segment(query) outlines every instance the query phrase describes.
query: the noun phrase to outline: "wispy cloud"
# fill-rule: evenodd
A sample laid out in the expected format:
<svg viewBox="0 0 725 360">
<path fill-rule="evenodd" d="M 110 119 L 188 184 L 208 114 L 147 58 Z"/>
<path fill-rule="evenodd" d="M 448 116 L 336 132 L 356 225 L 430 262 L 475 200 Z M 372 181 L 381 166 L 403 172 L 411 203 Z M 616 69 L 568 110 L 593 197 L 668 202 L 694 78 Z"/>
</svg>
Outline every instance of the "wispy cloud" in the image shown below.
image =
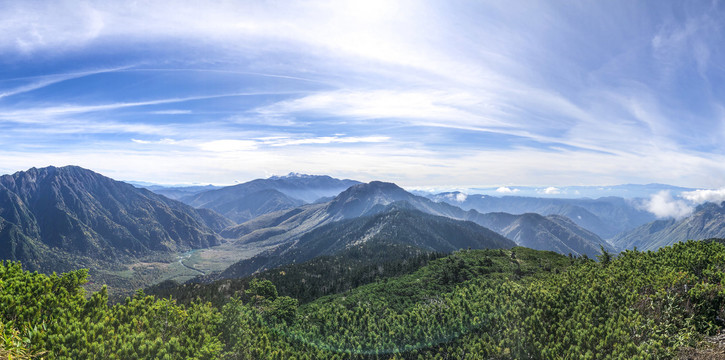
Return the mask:
<svg viewBox="0 0 725 360">
<path fill-rule="evenodd" d="M 215 140 L 207 142 L 204 142 L 198 145 L 200 149 L 205 151 L 225 153 L 243 151 L 256 150 L 258 147 L 258 142 L 251 140 L 238 140 L 227 139 L 223 140 Z"/>
<path fill-rule="evenodd" d="M 173 139 L 166 138 L 155 141 L 150 140 L 132 139 L 130 140 L 133 142 L 139 144 L 153 144 L 168 145 L 172 145 L 179 144 L 179 142 Z"/>
<path fill-rule="evenodd" d="M 12 110 L 0 111 L 0 121 L 10 121 L 18 123 L 43 123 L 66 116 L 96 112 L 117 110 L 121 109 L 188 102 L 202 100 L 251 96 L 256 96 L 272 94 L 278 95 L 277 91 L 273 93 L 258 92 L 242 93 L 231 93 L 160 99 L 144 101 L 107 103 L 103 104 L 89 105 L 64 105 L 47 107 L 27 108 L 16 110 Z"/>
<path fill-rule="evenodd" d="M 130 66 L 126 66 L 124 67 L 112 68 L 69 73 L 35 76 L 17 79 L 9 79 L 4 81 L 26 81 L 26 84 L 8 89 L 0 90 L 0 99 L 11 96 L 29 92 L 40 89 L 58 83 L 73 79 L 105 73 L 108 73 L 130 68 Z"/>
<path fill-rule="evenodd" d="M 281 102 L 255 110 L 263 115 L 280 115 L 285 116 L 296 113 L 309 113 L 321 116 L 340 116 L 358 119 L 434 119 L 446 121 L 456 121 L 470 124 L 474 122 L 479 126 L 506 126 L 505 122 L 480 116 L 475 112 L 466 109 L 485 105 L 481 98 L 465 93 L 448 93 L 436 90 L 424 91 L 397 91 L 389 90 L 355 91 L 346 90 L 318 93 L 292 100 Z"/>
<path fill-rule="evenodd" d="M 300 138 L 295 139 L 291 138 L 282 138 L 262 139 L 264 144 L 276 147 L 282 146 L 306 145 L 311 144 L 342 144 L 365 143 L 381 143 L 389 141 L 391 137 L 383 136 L 368 136 L 364 137 L 354 136 L 351 137 L 347 136 L 326 136 L 322 137 Z"/>
<path fill-rule="evenodd" d="M 40 5 L 34 2 L 8 2 L 0 22 L 0 88 L 0 136 L 10 165 L 22 157 L 21 149 L 34 149 L 25 155 L 29 168 L 36 159 L 77 159 L 87 165 L 105 165 L 85 152 L 90 147 L 106 147 L 122 154 L 127 169 L 140 159 L 150 170 L 154 161 L 210 170 L 200 163 L 223 166 L 214 176 L 237 180 L 240 166 L 260 166 L 257 174 L 295 171 L 333 174 L 362 179 L 382 178 L 406 184 L 440 186 L 488 184 L 532 185 L 545 191 L 571 184 L 613 184 L 627 182 L 664 182 L 695 187 L 722 187 L 725 170 L 722 141 L 723 87 L 723 6 L 717 2 L 678 4 L 585 1 L 575 7 L 555 2 L 536 2 L 523 7 L 502 2 L 320 1 L 278 4 L 266 2 L 221 2 L 212 5 L 161 0 L 153 2 L 56 2 Z M 45 145 L 58 148 L 68 146 L 68 156 L 42 151 Z M 38 73 L 49 64 L 58 69 L 55 74 Z M 110 59 L 133 67 L 108 68 Z"/>
<path fill-rule="evenodd" d="M 152 114 L 161 115 L 183 115 L 190 114 L 193 112 L 190 110 L 180 110 L 174 109 L 172 110 L 163 110 L 153 111 L 149 112 Z"/>
</svg>

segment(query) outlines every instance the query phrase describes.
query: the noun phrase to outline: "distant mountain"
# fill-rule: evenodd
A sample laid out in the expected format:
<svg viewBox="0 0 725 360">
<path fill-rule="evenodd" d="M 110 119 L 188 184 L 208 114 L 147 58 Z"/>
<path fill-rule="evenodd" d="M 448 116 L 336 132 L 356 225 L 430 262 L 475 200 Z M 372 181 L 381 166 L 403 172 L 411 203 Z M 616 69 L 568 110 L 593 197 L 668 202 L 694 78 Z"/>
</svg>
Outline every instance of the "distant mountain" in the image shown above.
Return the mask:
<svg viewBox="0 0 725 360">
<path fill-rule="evenodd" d="M 459 249 L 508 248 L 514 247 L 516 243 L 488 229 L 469 221 L 463 221 L 427 214 L 413 209 L 409 202 L 394 203 L 375 215 L 358 217 L 352 219 L 333 222 L 306 233 L 297 241 L 285 244 L 268 253 L 264 253 L 232 265 L 222 273 L 221 278 L 243 277 L 262 270 L 293 263 L 301 263 L 322 255 L 335 255 L 354 248 L 359 253 L 376 253 L 362 248 L 377 249 L 402 245 L 421 251 L 449 253 Z M 372 210 L 359 208 L 354 212 L 357 214 Z M 378 251 L 377 257 L 381 257 Z"/>
<path fill-rule="evenodd" d="M 612 241 L 614 245 L 622 249 L 632 249 L 636 247 L 640 250 L 655 250 L 681 241 L 692 240 L 703 240 L 713 238 L 725 238 L 725 204 L 706 203 L 697 207 L 691 216 L 678 220 L 673 219 L 663 220 L 657 220 L 615 237 Z"/>
<path fill-rule="evenodd" d="M 203 192 L 193 195 L 182 197 L 180 200 L 194 207 L 212 209 L 239 223 L 243 222 L 268 213 L 297 207 L 307 203 L 312 203 L 323 197 L 335 196 L 349 187 L 360 183 L 353 180 L 340 180 L 325 176 L 292 174 L 282 177 L 272 177 L 268 179 L 259 179 L 241 184 Z"/>
<path fill-rule="evenodd" d="M 361 184 L 350 187 L 328 203 L 307 205 L 295 209 L 267 214 L 242 224 L 225 229 L 222 233 L 225 238 L 236 239 L 240 243 L 256 243 L 262 246 L 287 246 L 298 240 L 310 231 L 337 221 L 372 215 L 382 212 L 391 204 L 404 202 L 406 207 L 430 214 L 460 220 L 472 221 L 482 226 L 503 230 L 515 220 L 524 216 L 507 214 L 506 222 L 497 227 L 489 221 L 491 217 L 473 210 L 466 211 L 446 203 L 440 202 L 436 203 L 429 199 L 411 194 L 394 184 L 375 181 L 368 184 Z M 592 254 L 591 249 L 599 250 L 599 244 L 603 244 L 607 249 L 612 248 L 599 237 L 570 221 L 566 222 L 564 217 L 547 217 L 539 216 L 536 221 L 519 221 L 517 229 L 532 229 L 528 231 L 521 231 L 515 241 L 520 244 L 536 244 L 538 249 L 558 251 L 566 254 L 570 252 L 574 254 Z"/>
<path fill-rule="evenodd" d="M 515 215 L 504 213 L 490 213 L 478 215 L 476 222 L 497 232 L 515 241 L 518 245 L 538 250 L 551 250 L 563 254 L 586 255 L 592 258 L 601 253 L 600 246 L 611 252 L 615 251 L 613 246 L 595 234 L 575 224 L 571 219 L 558 215 L 543 216 L 535 213 L 528 213 L 520 215 Z"/>
<path fill-rule="evenodd" d="M 465 210 L 474 209 L 481 213 L 498 212 L 504 212 L 513 214 L 536 213 L 543 215 L 560 215 L 568 217 L 578 225 L 606 239 L 611 238 L 620 233 L 655 220 L 655 216 L 651 213 L 638 207 L 636 201 L 615 197 L 606 197 L 595 199 L 571 199 L 510 196 L 499 197 L 484 195 L 468 195 L 458 192 L 451 192 L 427 196 L 435 201 L 442 201 L 460 207 Z"/>
<path fill-rule="evenodd" d="M 129 184 L 117 181 L 79 167 L 68 166 L 59 168 L 51 167 L 30 170 L 0 177 L 0 259 L 20 260 L 27 269 L 45 271 L 64 271 L 78 266 L 93 267 L 99 263 L 112 264 L 126 259 L 159 254 L 170 254 L 178 251 L 220 245 L 221 239 L 217 232 L 232 223 L 219 214 L 206 210 L 199 211 L 189 206 L 144 189 L 139 189 Z"/>
<path fill-rule="evenodd" d="M 479 194 L 492 196 L 513 195 L 524 197 L 547 198 L 562 198 L 571 199 L 590 198 L 594 199 L 604 197 L 619 197 L 627 199 L 645 198 L 664 190 L 674 193 L 696 190 L 692 188 L 688 188 L 663 184 L 652 183 L 650 184 L 633 184 L 590 186 L 554 186 L 556 187 L 540 186 L 536 187 L 528 186 L 490 187 L 479 187 L 469 188 L 461 191 L 471 194 Z"/>
<path fill-rule="evenodd" d="M 222 187 L 211 185 L 199 186 L 173 186 L 151 185 L 143 185 L 135 183 L 130 183 L 134 186 L 147 189 L 153 192 L 175 200 L 179 200 L 184 197 L 188 197 L 207 191 L 219 189 Z"/>
</svg>

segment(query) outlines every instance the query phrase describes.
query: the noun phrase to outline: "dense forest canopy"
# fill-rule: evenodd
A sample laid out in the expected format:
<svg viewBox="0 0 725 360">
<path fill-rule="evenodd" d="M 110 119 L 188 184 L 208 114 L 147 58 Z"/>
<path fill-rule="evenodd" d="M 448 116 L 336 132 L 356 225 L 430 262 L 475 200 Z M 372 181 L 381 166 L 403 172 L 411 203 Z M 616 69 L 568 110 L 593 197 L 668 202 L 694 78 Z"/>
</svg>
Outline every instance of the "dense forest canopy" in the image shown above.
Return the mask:
<svg viewBox="0 0 725 360">
<path fill-rule="evenodd" d="M 271 280 L 256 277 L 232 297 L 216 306 L 202 299 L 179 305 L 173 298 L 157 298 L 140 292 L 118 304 L 108 305 L 106 290 L 84 294 L 85 269 L 53 276 L 25 271 L 20 263 L 10 262 L 0 264 L 0 328 L 3 333 L 0 355 L 17 358 L 36 356 L 50 359 L 133 358 L 168 359 L 332 359 L 559 358 L 570 356 L 585 358 L 671 358 L 683 353 L 718 352 L 705 346 L 707 337 L 721 331 L 725 314 L 725 246 L 719 242 L 685 242 L 651 252 L 625 251 L 615 258 L 602 257 L 601 262 L 523 248 L 459 251 L 447 257 L 432 259 L 416 271 L 396 277 L 382 279 L 342 293 L 325 296 L 300 306 L 296 298 L 280 295 Z"/>
</svg>

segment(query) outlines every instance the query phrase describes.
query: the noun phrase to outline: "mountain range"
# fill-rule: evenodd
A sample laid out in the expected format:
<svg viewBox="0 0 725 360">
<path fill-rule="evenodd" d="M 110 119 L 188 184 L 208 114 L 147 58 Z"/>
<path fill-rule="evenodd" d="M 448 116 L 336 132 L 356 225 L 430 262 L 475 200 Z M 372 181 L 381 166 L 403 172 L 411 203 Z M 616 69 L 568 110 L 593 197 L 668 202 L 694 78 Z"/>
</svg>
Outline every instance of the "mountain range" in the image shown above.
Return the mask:
<svg viewBox="0 0 725 360">
<path fill-rule="evenodd" d="M 331 196 L 335 196 L 351 186 L 360 183 L 353 180 L 340 180 L 325 176 L 303 175 L 291 173 L 287 176 L 255 180 L 241 184 L 220 188 L 180 197 L 180 201 L 197 208 L 205 208 L 214 210 L 236 222 L 241 223 L 271 212 L 293 208 Z"/>
<path fill-rule="evenodd" d="M 636 199 L 626 199 L 618 197 L 604 197 L 596 199 L 582 198 L 578 199 L 544 198 L 513 196 L 505 196 L 499 197 L 484 195 L 469 195 L 459 192 L 448 192 L 427 196 L 435 201 L 448 203 L 466 210 L 473 209 L 481 213 L 502 212 L 513 214 L 538 213 L 544 215 L 562 215 L 572 220 L 578 225 L 591 231 L 604 239 L 610 239 L 620 233 L 655 220 L 655 216 L 641 207 Z"/>
<path fill-rule="evenodd" d="M 600 253 L 600 247 L 613 251 L 612 246 L 598 236 L 580 227 L 568 219 L 558 216 L 545 217 L 537 214 L 514 215 L 510 214 L 482 214 L 474 210 L 467 211 L 443 202 L 435 202 L 427 198 L 412 194 L 392 183 L 374 181 L 369 183 L 354 185 L 327 203 L 307 205 L 289 210 L 276 212 L 264 215 L 245 223 L 225 229 L 221 235 L 241 244 L 256 244 L 267 247 L 276 246 L 277 248 L 231 266 L 237 269 L 231 273 L 246 275 L 273 265 L 278 265 L 307 259 L 309 255 L 281 255 L 286 254 L 308 254 L 305 248 L 323 247 L 329 249 L 331 245 L 316 245 L 311 236 L 321 236 L 321 230 L 333 225 L 337 234 L 357 233 L 355 229 L 360 224 L 346 220 L 376 215 L 389 210 L 391 205 L 424 214 L 461 221 L 468 221 L 486 227 L 495 228 L 513 235 L 515 243 L 541 250 L 551 250 L 566 254 L 595 256 Z M 430 247 L 437 252 L 445 249 Z M 327 236 L 328 242 L 333 240 Z"/>
</svg>

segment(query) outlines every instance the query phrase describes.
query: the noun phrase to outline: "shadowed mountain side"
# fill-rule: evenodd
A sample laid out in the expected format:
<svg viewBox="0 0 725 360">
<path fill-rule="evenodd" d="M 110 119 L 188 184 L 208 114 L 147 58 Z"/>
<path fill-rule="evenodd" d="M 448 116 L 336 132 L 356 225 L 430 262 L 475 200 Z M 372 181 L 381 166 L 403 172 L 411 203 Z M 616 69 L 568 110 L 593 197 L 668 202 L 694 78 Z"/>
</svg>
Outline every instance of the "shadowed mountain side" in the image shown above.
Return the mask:
<svg viewBox="0 0 725 360">
<path fill-rule="evenodd" d="M 495 231 L 515 241 L 518 245 L 539 250 L 551 250 L 562 254 L 585 255 L 593 257 L 601 253 L 601 247 L 610 252 L 616 251 L 613 246 L 595 234 L 577 225 L 571 220 L 565 217 L 557 215 L 544 216 L 532 213 L 520 215 L 515 215 L 504 213 L 490 213 L 477 216 L 476 222 Z"/>
<path fill-rule="evenodd" d="M 639 227 L 631 231 L 621 234 L 613 239 L 612 243 L 622 249 L 632 249 L 636 247 L 640 250 L 656 250 L 662 247 L 671 245 L 678 242 L 689 240 L 702 240 L 712 238 L 725 238 L 725 204 L 706 203 L 697 207 L 691 215 L 679 220 L 672 219 L 664 220 L 657 220 Z"/>
<path fill-rule="evenodd" d="M 407 245 L 422 250 L 436 252 L 451 252 L 459 249 L 510 248 L 516 245 L 513 241 L 472 222 L 456 220 L 445 217 L 430 215 L 410 208 L 404 204 L 395 203 L 376 215 L 366 216 L 331 223 L 320 227 L 305 234 L 297 241 L 284 244 L 270 252 L 261 254 L 251 259 L 244 260 L 231 266 L 221 274 L 222 279 L 245 276 L 255 272 L 287 264 L 304 262 L 321 255 L 334 255 L 351 248 L 372 246 L 379 247 L 386 244 Z"/>
<path fill-rule="evenodd" d="M 21 260 L 24 264 L 35 266 L 34 270 L 55 271 L 54 265 L 59 258 L 67 260 L 62 262 L 89 267 L 95 261 L 114 263 L 121 257 L 135 257 L 161 253 L 169 253 L 196 248 L 202 248 L 220 244 L 221 238 L 214 232 L 232 224 L 229 220 L 211 211 L 199 211 L 189 206 L 162 196 L 75 166 L 69 166 L 60 168 L 52 167 L 30 170 L 0 177 L 0 218 L 4 219 L 0 236 L 0 259 Z"/>
</svg>

